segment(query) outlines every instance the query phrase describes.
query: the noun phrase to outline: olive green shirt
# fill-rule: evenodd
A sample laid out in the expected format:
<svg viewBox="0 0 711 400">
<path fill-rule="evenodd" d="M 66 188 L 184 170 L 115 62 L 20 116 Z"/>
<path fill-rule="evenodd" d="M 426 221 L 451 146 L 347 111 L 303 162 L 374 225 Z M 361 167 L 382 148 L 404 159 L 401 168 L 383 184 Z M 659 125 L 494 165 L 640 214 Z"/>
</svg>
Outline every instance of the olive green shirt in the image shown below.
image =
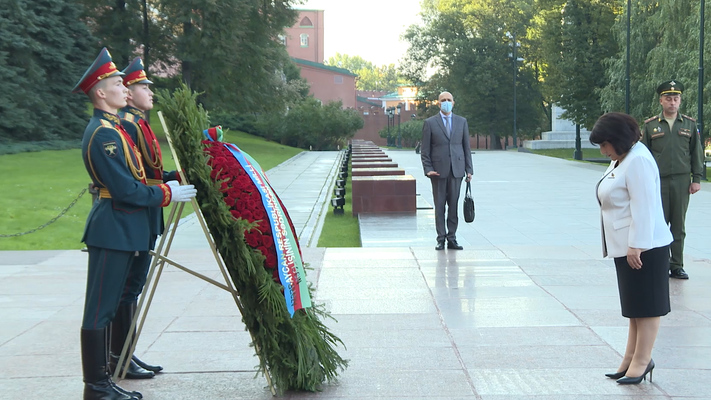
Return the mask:
<svg viewBox="0 0 711 400">
<path fill-rule="evenodd" d="M 675 122 L 671 128 L 664 118 L 663 112 L 656 116 L 648 119 L 644 122 L 641 141 L 649 148 L 657 163 L 662 178 L 677 174 L 692 173 L 692 181 L 696 183 L 700 182 L 704 165 L 704 154 L 695 120 L 678 112 Z"/>
</svg>

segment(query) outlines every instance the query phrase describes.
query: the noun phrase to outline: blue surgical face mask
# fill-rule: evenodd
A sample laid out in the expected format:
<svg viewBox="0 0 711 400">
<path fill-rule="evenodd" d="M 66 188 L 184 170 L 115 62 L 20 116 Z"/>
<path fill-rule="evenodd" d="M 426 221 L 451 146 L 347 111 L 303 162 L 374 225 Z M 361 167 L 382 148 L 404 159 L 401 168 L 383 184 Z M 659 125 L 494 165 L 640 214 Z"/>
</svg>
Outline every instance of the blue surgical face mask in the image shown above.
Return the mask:
<svg viewBox="0 0 711 400">
<path fill-rule="evenodd" d="M 449 101 L 444 101 L 440 103 L 440 107 L 442 111 L 446 113 L 450 113 L 452 111 L 453 107 L 453 102 Z"/>
</svg>

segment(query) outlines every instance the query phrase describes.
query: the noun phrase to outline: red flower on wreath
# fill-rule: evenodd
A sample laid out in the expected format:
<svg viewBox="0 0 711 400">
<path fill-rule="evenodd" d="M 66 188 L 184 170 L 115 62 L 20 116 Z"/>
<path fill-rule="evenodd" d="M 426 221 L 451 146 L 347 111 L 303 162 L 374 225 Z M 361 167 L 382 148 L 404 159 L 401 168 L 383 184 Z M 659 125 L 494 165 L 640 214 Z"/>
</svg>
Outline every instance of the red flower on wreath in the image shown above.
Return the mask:
<svg viewBox="0 0 711 400">
<path fill-rule="evenodd" d="M 245 241 L 249 247 L 261 253 L 265 258 L 264 267 L 271 272 L 274 279 L 278 282 L 279 278 L 277 268 L 278 263 L 271 226 L 265 209 L 262 203 L 260 192 L 239 163 L 222 143 L 207 140 L 202 142 L 205 146 L 204 151 L 209 155 L 208 163 L 212 168 L 211 177 L 213 181 L 220 182 L 220 190 L 223 194 L 223 199 L 234 219 L 242 219 L 251 223 L 256 223 L 255 227 L 244 232 Z"/>
</svg>

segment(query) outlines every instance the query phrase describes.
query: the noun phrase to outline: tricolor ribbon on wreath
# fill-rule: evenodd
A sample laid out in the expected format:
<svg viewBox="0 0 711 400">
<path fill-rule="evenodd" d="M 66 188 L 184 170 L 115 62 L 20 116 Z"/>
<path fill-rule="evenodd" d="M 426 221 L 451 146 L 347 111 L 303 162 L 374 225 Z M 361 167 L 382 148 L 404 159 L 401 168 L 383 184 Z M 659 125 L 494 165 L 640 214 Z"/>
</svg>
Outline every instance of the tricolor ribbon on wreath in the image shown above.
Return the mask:
<svg viewBox="0 0 711 400">
<path fill-rule="evenodd" d="M 229 154 L 233 157 L 249 177 L 259 193 L 264 211 L 268 219 L 274 243 L 267 251 L 276 251 L 277 268 L 279 280 L 284 289 L 284 293 L 287 309 L 292 317 L 296 310 L 312 307 L 297 237 L 286 210 L 281 201 L 269 183 L 267 178 L 258 162 L 234 144 L 222 142 L 222 132 L 221 127 L 213 127 L 203 132 L 206 139 L 227 149 Z"/>
</svg>

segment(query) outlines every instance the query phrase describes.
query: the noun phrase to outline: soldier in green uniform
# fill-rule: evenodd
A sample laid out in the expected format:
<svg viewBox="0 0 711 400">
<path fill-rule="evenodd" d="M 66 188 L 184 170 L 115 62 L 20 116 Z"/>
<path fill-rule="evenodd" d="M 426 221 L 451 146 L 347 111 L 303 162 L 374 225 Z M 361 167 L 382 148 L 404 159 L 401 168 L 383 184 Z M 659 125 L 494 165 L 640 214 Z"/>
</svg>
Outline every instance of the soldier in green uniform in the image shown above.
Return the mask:
<svg viewBox="0 0 711 400">
<path fill-rule="evenodd" d="M 140 158 L 145 170 L 147 185 L 154 186 L 178 179 L 176 171 L 168 172 L 163 171 L 162 156 L 158 141 L 146 120 L 144 113 L 153 108 L 152 92 L 148 86 L 153 83 L 147 79 L 141 58 L 135 58 L 123 72 L 123 83 L 128 88 L 127 105 L 118 112 L 122 125 L 138 148 Z M 109 366 L 112 373 L 115 369 L 127 337 L 135 335 L 135 331 L 128 332 L 136 310 L 137 300 L 144 287 L 151 260 L 149 251 L 139 251 L 131 264 L 117 312 L 111 324 L 110 335 L 110 353 Z M 147 364 L 134 355 L 129 355 L 131 359 L 125 375 L 126 379 L 149 379 L 164 368 L 160 366 Z M 162 207 L 147 207 L 150 251 L 154 249 L 157 236 L 163 233 L 164 225 Z"/>
<path fill-rule="evenodd" d="M 670 226 L 674 239 L 671 245 L 670 277 L 680 279 L 689 279 L 688 275 L 683 268 L 683 254 L 685 234 L 685 219 L 690 195 L 699 191 L 703 168 L 703 150 L 695 120 L 678 112 L 684 87 L 680 82 L 673 80 L 662 83 L 657 89 L 659 100 L 663 110 L 659 115 L 647 119 L 644 123 L 641 141 L 649 148 L 657 163 L 660 173 L 662 202 L 666 221 Z"/>
<path fill-rule="evenodd" d="M 193 186 L 182 186 L 176 181 L 154 186 L 147 185 L 145 173 L 137 147 L 121 125 L 117 112 L 126 105 L 127 90 L 123 84 L 123 74 L 117 70 L 108 51 L 104 48 L 73 90 L 76 94 L 82 92 L 88 95 L 94 107 L 93 115 L 84 133 L 82 145 L 82 157 L 93 184 L 100 192 L 88 216 L 82 240 L 88 247 L 88 267 L 86 292 L 81 334 L 81 349 L 84 386 L 83 400 L 135 400 L 143 398 L 140 393 L 127 391 L 117 386 L 107 373 L 107 328 L 116 313 L 130 267 L 137 252 L 147 251 L 150 247 L 149 207 L 165 207 L 171 202 L 189 201 L 197 194 Z"/>
</svg>

